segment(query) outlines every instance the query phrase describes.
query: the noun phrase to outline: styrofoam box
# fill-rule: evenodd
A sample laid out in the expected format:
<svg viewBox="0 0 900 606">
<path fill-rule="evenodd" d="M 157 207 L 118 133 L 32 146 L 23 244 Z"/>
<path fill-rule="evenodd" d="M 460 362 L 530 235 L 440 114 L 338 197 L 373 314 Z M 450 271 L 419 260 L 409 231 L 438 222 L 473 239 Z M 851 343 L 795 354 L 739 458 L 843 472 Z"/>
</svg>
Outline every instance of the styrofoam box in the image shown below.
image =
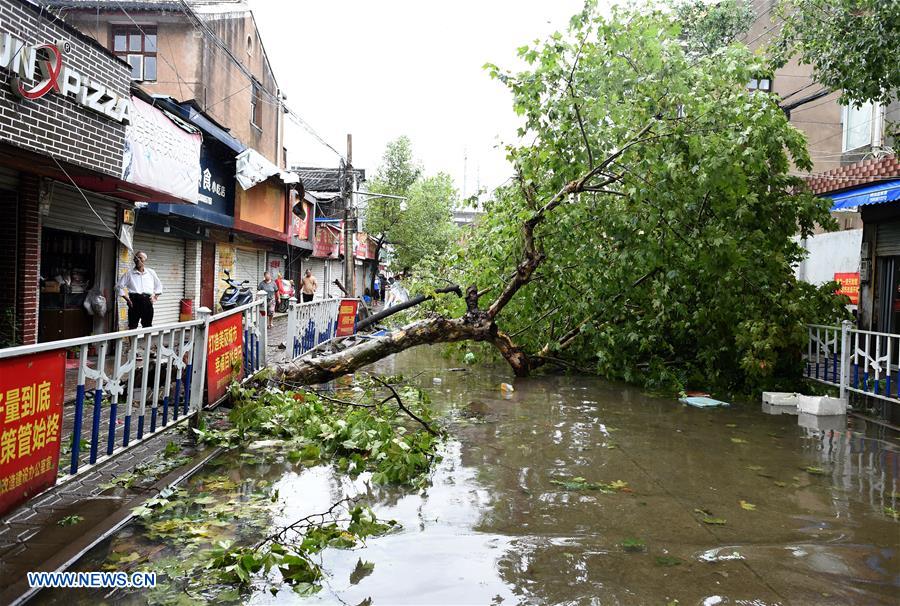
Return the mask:
<svg viewBox="0 0 900 606">
<path fill-rule="evenodd" d="M 844 415 L 846 412 L 846 405 L 844 401 L 840 399 L 827 396 L 812 396 L 798 395 L 798 411 L 801 413 L 806 413 L 819 416 L 838 415 Z"/>
<path fill-rule="evenodd" d="M 783 392 L 762 392 L 762 401 L 765 403 L 776 406 L 797 406 L 799 394 L 797 393 Z"/>
</svg>

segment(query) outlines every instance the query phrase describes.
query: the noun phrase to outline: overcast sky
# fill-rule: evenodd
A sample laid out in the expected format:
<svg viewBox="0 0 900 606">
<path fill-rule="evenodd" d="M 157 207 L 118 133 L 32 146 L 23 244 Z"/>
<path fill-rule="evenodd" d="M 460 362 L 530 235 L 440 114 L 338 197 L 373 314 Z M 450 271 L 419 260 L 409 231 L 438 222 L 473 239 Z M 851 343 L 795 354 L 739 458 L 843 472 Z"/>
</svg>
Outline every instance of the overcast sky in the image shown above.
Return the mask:
<svg viewBox="0 0 900 606">
<path fill-rule="evenodd" d="M 444 2 L 428 0 L 360 0 L 333 2 L 302 2 L 295 0 L 250 0 L 264 43 L 281 89 L 288 95 L 287 103 L 329 143 L 344 153 L 347 133 L 353 133 L 353 164 L 374 174 L 387 142 L 405 133 L 412 141 L 415 153 L 428 173 L 448 172 L 462 195 L 465 175 L 467 195 L 473 195 L 478 185 L 490 191 L 510 176 L 501 142 L 511 142 L 519 125 L 504 85 L 491 79 L 482 67 L 486 62 L 515 67 L 517 47 L 565 28 L 571 15 L 580 10 L 583 0 L 459 0 Z M 287 120 L 286 141 L 290 162 L 303 165 L 337 166 L 338 157 L 297 126 Z"/>
</svg>

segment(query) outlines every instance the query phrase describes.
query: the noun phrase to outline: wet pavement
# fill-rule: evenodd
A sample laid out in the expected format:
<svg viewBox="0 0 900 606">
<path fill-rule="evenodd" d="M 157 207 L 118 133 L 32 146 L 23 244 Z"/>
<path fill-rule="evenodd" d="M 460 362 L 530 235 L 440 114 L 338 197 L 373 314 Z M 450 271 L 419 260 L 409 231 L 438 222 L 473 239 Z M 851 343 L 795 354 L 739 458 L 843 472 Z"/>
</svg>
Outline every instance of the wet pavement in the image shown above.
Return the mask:
<svg viewBox="0 0 900 606">
<path fill-rule="evenodd" d="M 507 367 L 471 367 L 459 372 L 434 349 L 416 349 L 377 364 L 378 373 L 407 375 L 429 391 L 436 407 L 449 413 L 451 435 L 430 487 L 421 492 L 367 486 L 365 473 L 354 481 L 325 466 L 308 469 L 290 463 L 237 466 L 216 468 L 238 481 L 270 480 L 279 495 L 270 525 L 277 526 L 326 509 L 344 495 L 365 494 L 380 518 L 394 518 L 404 526 L 400 532 L 369 540 L 364 549 L 323 551 L 323 564 L 329 575 L 325 590 L 311 598 L 301 598 L 285 587 L 275 597 L 262 589 L 244 601 L 251 604 L 363 603 L 389 604 L 895 604 L 900 590 L 900 525 L 893 516 L 900 507 L 900 441 L 894 432 L 852 418 L 839 429 L 821 430 L 799 425 L 797 416 L 763 414 L 758 404 L 738 404 L 726 409 L 696 409 L 591 377 L 542 377 L 514 381 L 515 392 L 502 394 L 499 383 L 511 381 Z M 79 564 L 81 570 L 97 570 L 109 553 L 139 548 L 151 552 L 160 548 L 131 528 Z M 566 488 L 573 478 L 628 485 L 611 493 Z M 38 595 L 38 603 L 73 603 L 71 593 Z M 360 559 L 375 564 L 371 574 L 353 574 Z M 146 597 L 132 593 L 127 602 L 146 603 Z"/>
</svg>

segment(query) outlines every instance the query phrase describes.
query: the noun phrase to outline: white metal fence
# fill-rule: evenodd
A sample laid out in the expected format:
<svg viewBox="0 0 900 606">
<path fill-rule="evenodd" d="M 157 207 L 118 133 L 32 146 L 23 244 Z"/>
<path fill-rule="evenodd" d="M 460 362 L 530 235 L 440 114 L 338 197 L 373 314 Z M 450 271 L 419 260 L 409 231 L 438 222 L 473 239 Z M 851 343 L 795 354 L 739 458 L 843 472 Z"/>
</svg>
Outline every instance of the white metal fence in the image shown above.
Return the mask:
<svg viewBox="0 0 900 606">
<path fill-rule="evenodd" d="M 294 359 L 308 352 L 317 346 L 328 341 L 336 336 L 338 319 L 338 312 L 342 299 L 323 299 L 300 303 L 292 300 L 288 310 L 287 341 L 286 359 Z"/>
<path fill-rule="evenodd" d="M 68 478 L 83 473 L 92 467 L 195 415 L 203 405 L 210 322 L 241 313 L 243 332 L 242 364 L 247 378 L 265 366 L 266 324 L 261 312 L 266 302 L 263 298 L 213 317 L 205 307 L 199 310 L 200 319 L 173 324 L 10 348 L 0 350 L 0 360 L 23 359 L 42 352 L 67 351 L 77 354 L 77 368 L 67 367 L 63 388 L 64 415 L 59 438 L 61 455 L 68 454 Z"/>
<path fill-rule="evenodd" d="M 900 383 L 898 379 L 900 356 L 900 334 L 884 333 L 855 329 L 850 321 L 838 326 L 808 325 L 809 340 L 805 361 L 804 375 L 808 378 L 840 387 L 840 397 L 845 398 L 848 391 L 900 403 Z"/>
</svg>

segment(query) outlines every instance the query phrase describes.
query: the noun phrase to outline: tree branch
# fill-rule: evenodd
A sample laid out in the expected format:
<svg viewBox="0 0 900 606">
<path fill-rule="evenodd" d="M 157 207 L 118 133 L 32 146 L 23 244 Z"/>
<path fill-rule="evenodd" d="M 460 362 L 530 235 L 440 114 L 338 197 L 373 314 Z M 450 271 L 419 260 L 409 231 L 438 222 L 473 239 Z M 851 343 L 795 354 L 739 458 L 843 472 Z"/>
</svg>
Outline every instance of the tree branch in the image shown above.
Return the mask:
<svg viewBox="0 0 900 606">
<path fill-rule="evenodd" d="M 372 378 L 379 383 L 391 391 L 391 396 L 385 400 L 385 402 L 390 399 L 395 399 L 400 409 L 404 411 L 407 415 L 422 425 L 424 429 L 433 436 L 437 436 L 440 434 L 433 429 L 432 429 L 428 423 L 423 420 L 405 406 L 401 398 L 393 386 L 376 375 L 373 375 Z"/>
</svg>

